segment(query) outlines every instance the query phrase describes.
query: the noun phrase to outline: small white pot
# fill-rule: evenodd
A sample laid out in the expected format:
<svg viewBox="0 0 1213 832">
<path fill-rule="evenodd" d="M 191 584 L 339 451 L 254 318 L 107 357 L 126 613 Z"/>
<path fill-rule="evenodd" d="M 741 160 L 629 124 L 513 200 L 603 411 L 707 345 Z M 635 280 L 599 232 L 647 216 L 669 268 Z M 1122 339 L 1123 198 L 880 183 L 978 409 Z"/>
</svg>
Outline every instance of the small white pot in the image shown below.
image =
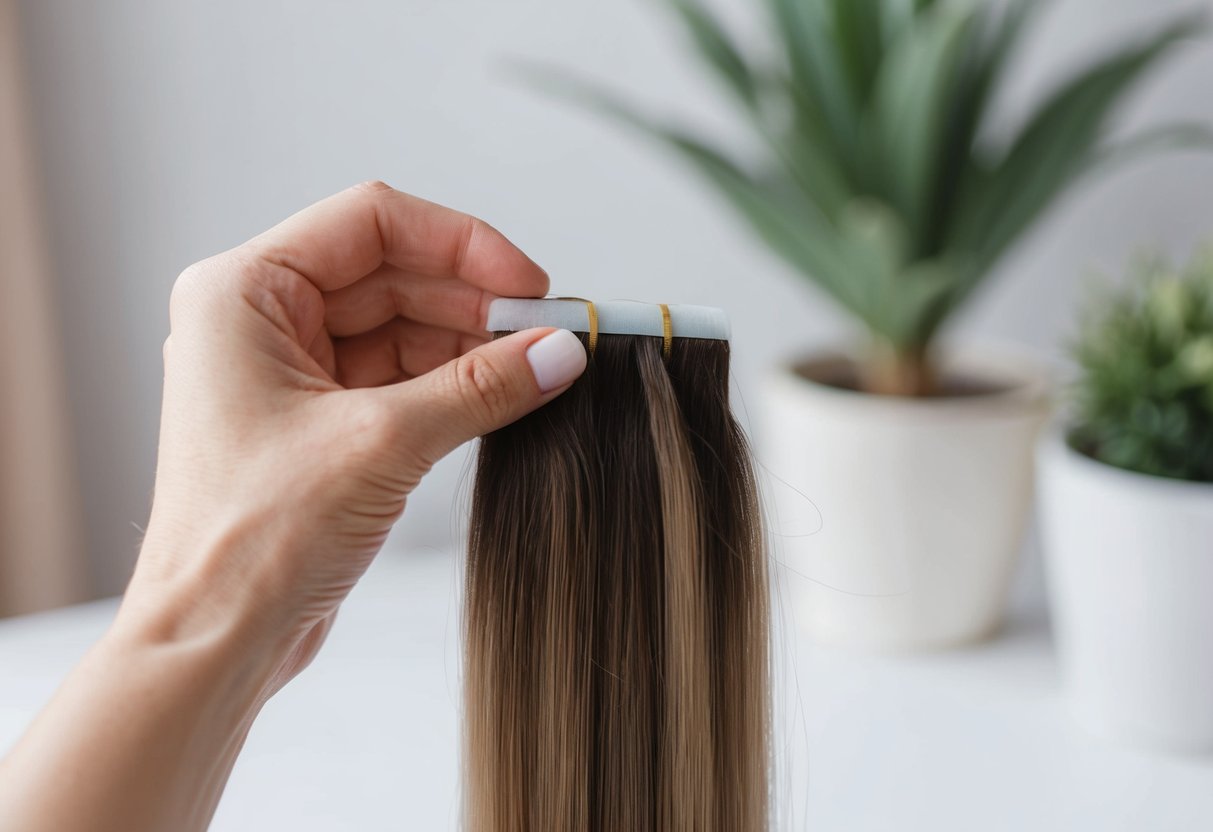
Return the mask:
<svg viewBox="0 0 1213 832">
<path fill-rule="evenodd" d="M 1172 480 L 1126 471 L 1094 460 L 1072 449 L 1057 430 L 1040 443 L 1041 513 L 1046 569 L 1062 669 L 1072 710 L 1078 721 L 1097 735 L 1129 744 L 1179 751 L 1213 751 L 1213 485 Z"/>
<path fill-rule="evenodd" d="M 869 395 L 817 382 L 791 367 L 782 367 L 767 380 L 758 437 L 761 463 L 773 476 L 766 485 L 775 555 L 784 565 L 797 621 L 816 641 L 861 649 L 896 650 L 940 648 L 975 641 L 991 635 L 1001 620 L 1031 501 L 1033 445 L 1049 409 L 1047 376 L 1040 366 L 1016 352 L 970 349 L 944 357 L 943 377 L 977 381 L 994 392 L 922 399 Z M 829 361 L 818 359 L 798 366 L 825 366 Z"/>
</svg>

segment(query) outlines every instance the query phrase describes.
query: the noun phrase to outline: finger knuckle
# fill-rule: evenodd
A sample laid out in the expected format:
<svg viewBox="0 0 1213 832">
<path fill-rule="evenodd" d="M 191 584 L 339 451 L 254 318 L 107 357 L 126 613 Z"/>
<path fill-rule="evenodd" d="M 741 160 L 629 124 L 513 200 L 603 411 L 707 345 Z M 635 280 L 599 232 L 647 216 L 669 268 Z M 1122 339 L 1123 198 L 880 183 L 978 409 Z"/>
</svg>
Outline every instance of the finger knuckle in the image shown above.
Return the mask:
<svg viewBox="0 0 1213 832">
<path fill-rule="evenodd" d="M 192 264 L 182 271 L 175 280 L 169 298 L 170 318 L 175 320 L 197 307 L 206 307 L 223 298 L 233 296 L 247 280 L 250 270 L 249 262 L 239 251 L 234 250 Z"/>
<path fill-rule="evenodd" d="M 403 427 L 395 410 L 374 396 L 357 397 L 356 406 L 352 406 L 341 417 L 341 442 L 348 450 L 343 456 L 346 463 L 358 470 L 377 463 L 401 441 L 403 434 Z"/>
<path fill-rule="evenodd" d="M 480 415 L 485 423 L 497 422 L 509 411 L 509 385 L 506 375 L 487 358 L 473 352 L 457 358 L 454 365 L 454 378 L 457 392 L 464 407 L 473 414 Z"/>
<path fill-rule="evenodd" d="M 206 271 L 202 263 L 197 263 L 188 267 L 179 274 L 172 287 L 169 299 L 169 312 L 171 325 L 175 327 L 182 323 L 189 315 L 191 310 L 196 308 L 200 303 L 207 284 Z"/>
<path fill-rule="evenodd" d="M 483 234 L 487 226 L 483 221 L 475 217 L 467 216 L 458 237 L 458 242 L 454 257 L 453 271 L 457 276 L 462 275 L 468 258 L 468 252 L 472 249 L 474 239 Z"/>
<path fill-rule="evenodd" d="M 368 180 L 354 186 L 355 190 L 361 191 L 374 194 L 374 193 L 389 192 L 395 190 L 383 180 Z"/>
<path fill-rule="evenodd" d="M 400 437 L 401 427 L 398 411 L 389 402 L 378 396 L 368 397 L 368 399 L 361 405 L 359 417 L 354 420 L 354 430 L 361 435 L 367 445 L 373 448 L 381 448 L 392 444 Z"/>
<path fill-rule="evenodd" d="M 202 263 L 194 263 L 183 270 L 174 281 L 170 295 L 170 304 L 177 306 L 198 290 L 204 279 L 204 268 Z"/>
</svg>

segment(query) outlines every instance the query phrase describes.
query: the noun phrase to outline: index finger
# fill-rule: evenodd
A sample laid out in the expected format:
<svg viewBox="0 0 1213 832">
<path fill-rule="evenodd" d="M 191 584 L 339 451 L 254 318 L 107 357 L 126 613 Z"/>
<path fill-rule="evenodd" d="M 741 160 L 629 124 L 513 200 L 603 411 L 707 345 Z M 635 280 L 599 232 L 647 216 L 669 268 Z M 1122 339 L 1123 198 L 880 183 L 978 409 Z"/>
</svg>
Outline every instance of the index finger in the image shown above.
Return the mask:
<svg viewBox="0 0 1213 832">
<path fill-rule="evenodd" d="M 548 293 L 548 275 L 498 231 L 481 220 L 393 189 L 380 181 L 359 185 L 320 201 L 246 243 L 242 248 L 258 257 L 298 272 L 323 291 L 331 291 L 355 283 L 385 262 L 413 274 L 435 277 L 452 277 L 503 296 L 538 297 Z"/>
</svg>

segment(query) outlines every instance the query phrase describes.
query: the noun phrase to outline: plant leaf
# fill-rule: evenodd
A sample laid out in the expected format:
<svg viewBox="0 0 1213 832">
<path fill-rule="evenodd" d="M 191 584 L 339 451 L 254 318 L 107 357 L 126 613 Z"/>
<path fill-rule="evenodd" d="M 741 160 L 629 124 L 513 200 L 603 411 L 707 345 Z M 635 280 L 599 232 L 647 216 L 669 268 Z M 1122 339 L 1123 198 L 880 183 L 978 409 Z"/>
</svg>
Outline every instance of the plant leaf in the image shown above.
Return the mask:
<svg viewBox="0 0 1213 832">
<path fill-rule="evenodd" d="M 832 220 L 836 220 L 843 207 L 853 196 L 834 146 L 821 133 L 817 123 L 799 114 L 783 132 L 769 136 L 773 151 L 781 163 L 786 167 L 800 189 L 820 211 Z"/>
<path fill-rule="evenodd" d="M 854 241 L 838 234 L 834 229 L 811 217 L 812 208 L 797 200 L 793 194 L 748 180 L 700 147 L 685 143 L 679 148 L 712 182 L 756 234 L 783 260 L 806 276 L 871 329 L 879 330 L 881 323 L 875 316 L 879 310 L 865 294 L 870 281 L 865 281 L 864 257 L 869 252 L 854 245 Z"/>
<path fill-rule="evenodd" d="M 1129 87 L 1177 41 L 1198 29 L 1199 16 L 1181 20 L 1138 45 L 1121 50 L 1082 73 L 1046 99 L 1018 135 L 1001 161 L 991 169 L 970 178 L 958 201 L 957 222 L 950 242 L 957 248 L 973 252 L 979 267 L 973 273 L 978 277 L 1090 165 L 1091 156 L 1114 106 L 1121 100 Z"/>
<path fill-rule="evenodd" d="M 853 100 L 859 102 L 866 101 L 881 62 L 884 50 L 882 42 L 883 12 L 886 0 L 829 0 L 829 11 L 840 61 L 848 79 Z"/>
<path fill-rule="evenodd" d="M 969 56 L 969 60 L 963 72 L 962 87 L 962 97 L 971 109 L 965 112 L 964 127 L 970 140 L 981 121 L 992 96 L 994 84 L 1001 78 L 1009 60 L 1027 27 L 1043 4 L 1038 0 L 1016 0 L 997 18 L 991 18 L 992 33 L 982 32 L 980 41 L 975 41 L 979 47 Z"/>
<path fill-rule="evenodd" d="M 850 85 L 821 3 L 802 0 L 768 0 L 776 31 L 779 36 L 792 75 L 801 91 L 801 97 L 809 106 L 813 116 L 819 116 L 828 127 L 834 144 L 840 151 L 839 160 L 853 177 L 861 167 L 846 151 L 854 147 L 858 133 L 859 104 L 852 96 Z"/>
<path fill-rule="evenodd" d="M 966 40 L 974 30 L 974 11 L 970 8 L 958 10 L 942 8 L 921 16 L 901 34 L 882 64 L 874 87 L 870 125 L 871 145 L 876 151 L 883 190 L 905 220 L 916 243 L 915 254 L 924 254 L 920 241 L 924 239 L 941 165 L 944 161 L 940 152 L 941 141 L 946 135 L 956 81 L 965 53 Z"/>
<path fill-rule="evenodd" d="M 918 260 L 904 269 L 897 277 L 897 284 L 884 301 L 891 307 L 888 312 L 888 330 L 882 333 L 891 343 L 906 348 L 928 343 L 954 306 L 953 295 L 958 282 L 958 268 L 950 261 L 939 259 Z"/>
<path fill-rule="evenodd" d="M 740 100 L 750 107 L 756 103 L 758 88 L 754 75 L 748 62 L 717 18 L 697 0 L 665 0 L 678 17 L 690 35 L 697 52 L 703 61 Z"/>
<path fill-rule="evenodd" d="M 855 260 L 855 252 L 847 249 L 844 238 L 840 237 L 829 222 L 784 183 L 754 180 L 719 153 L 690 138 L 667 132 L 661 136 L 709 180 L 750 227 L 778 256 L 818 285 L 859 318 L 872 326 L 871 309 L 862 296 L 863 286 Z"/>
<path fill-rule="evenodd" d="M 883 48 L 887 49 L 900 35 L 904 28 L 913 23 L 918 14 L 932 8 L 935 4 L 934 0 L 885 0 L 881 23 Z"/>
<path fill-rule="evenodd" d="M 909 354 L 921 354 L 936 331 L 986 274 L 995 260 L 1081 176 L 1159 147 L 1208 147 L 1213 133 L 1195 125 L 1178 125 L 1110 145 L 1100 145 L 1108 119 L 1133 82 L 1197 24 L 1195 16 L 1100 61 L 1050 94 L 999 153 L 978 146 L 991 99 L 1038 0 L 1009 0 L 1009 10 L 996 16 L 983 5 L 935 0 L 766 0 L 781 54 L 773 61 L 744 51 L 704 0 L 664 0 L 687 31 L 700 59 L 742 105 L 745 120 L 769 151 L 751 165 L 740 164 L 699 138 L 560 70 L 527 72 L 534 85 L 611 117 L 672 150 L 711 184 L 773 252 L 822 287 L 884 341 Z"/>
<path fill-rule="evenodd" d="M 890 342 L 897 342 L 894 319 L 899 304 L 890 302 L 898 293 L 900 272 L 906 259 L 909 241 L 907 229 L 898 214 L 882 201 L 868 197 L 856 197 L 849 202 L 839 216 L 838 233 L 852 255 L 850 280 L 855 286 L 855 292 L 867 312 L 867 322 L 870 329 L 881 334 Z"/>
<path fill-rule="evenodd" d="M 1111 169 L 1131 161 L 1142 155 L 1169 150 L 1213 151 L 1213 129 L 1204 123 L 1186 122 L 1163 126 L 1145 131 L 1129 138 L 1106 144 L 1095 152 L 1084 171 L 1087 175 L 1107 169 Z"/>
<path fill-rule="evenodd" d="M 985 15 L 977 25 L 989 30 L 978 33 L 970 40 L 952 92 L 953 102 L 940 143 L 941 161 L 929 216 L 920 245 L 920 252 L 937 252 L 942 246 L 955 210 L 955 202 L 967 175 L 974 172 L 972 159 L 979 132 L 998 84 L 1025 30 L 1042 3 L 1037 0 L 1016 0 L 999 16 Z"/>
<path fill-rule="evenodd" d="M 863 285 L 855 277 L 852 253 L 848 252 L 829 219 L 796 188 L 784 178 L 759 179 L 746 173 L 742 168 L 719 151 L 673 127 L 648 116 L 592 82 L 574 78 L 565 73 L 554 76 L 540 66 L 526 64 L 519 68 L 538 88 L 604 114 L 675 151 L 717 190 L 758 236 L 782 259 L 818 284 L 860 319 L 866 321 L 870 311 L 858 293 Z"/>
</svg>

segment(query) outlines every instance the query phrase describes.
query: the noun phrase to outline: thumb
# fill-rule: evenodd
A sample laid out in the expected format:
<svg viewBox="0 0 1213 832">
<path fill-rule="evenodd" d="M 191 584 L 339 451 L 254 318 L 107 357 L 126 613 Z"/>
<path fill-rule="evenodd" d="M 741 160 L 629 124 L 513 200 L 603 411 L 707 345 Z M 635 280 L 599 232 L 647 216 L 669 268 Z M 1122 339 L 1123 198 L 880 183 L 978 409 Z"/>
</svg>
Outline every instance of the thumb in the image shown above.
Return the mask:
<svg viewBox="0 0 1213 832">
<path fill-rule="evenodd" d="M 567 329 L 537 328 L 518 332 L 481 346 L 421 376 L 385 389 L 395 395 L 401 425 L 407 425 L 409 449 L 431 464 L 466 441 L 505 426 L 560 395 L 584 372 L 588 358 L 580 339 Z"/>
</svg>

